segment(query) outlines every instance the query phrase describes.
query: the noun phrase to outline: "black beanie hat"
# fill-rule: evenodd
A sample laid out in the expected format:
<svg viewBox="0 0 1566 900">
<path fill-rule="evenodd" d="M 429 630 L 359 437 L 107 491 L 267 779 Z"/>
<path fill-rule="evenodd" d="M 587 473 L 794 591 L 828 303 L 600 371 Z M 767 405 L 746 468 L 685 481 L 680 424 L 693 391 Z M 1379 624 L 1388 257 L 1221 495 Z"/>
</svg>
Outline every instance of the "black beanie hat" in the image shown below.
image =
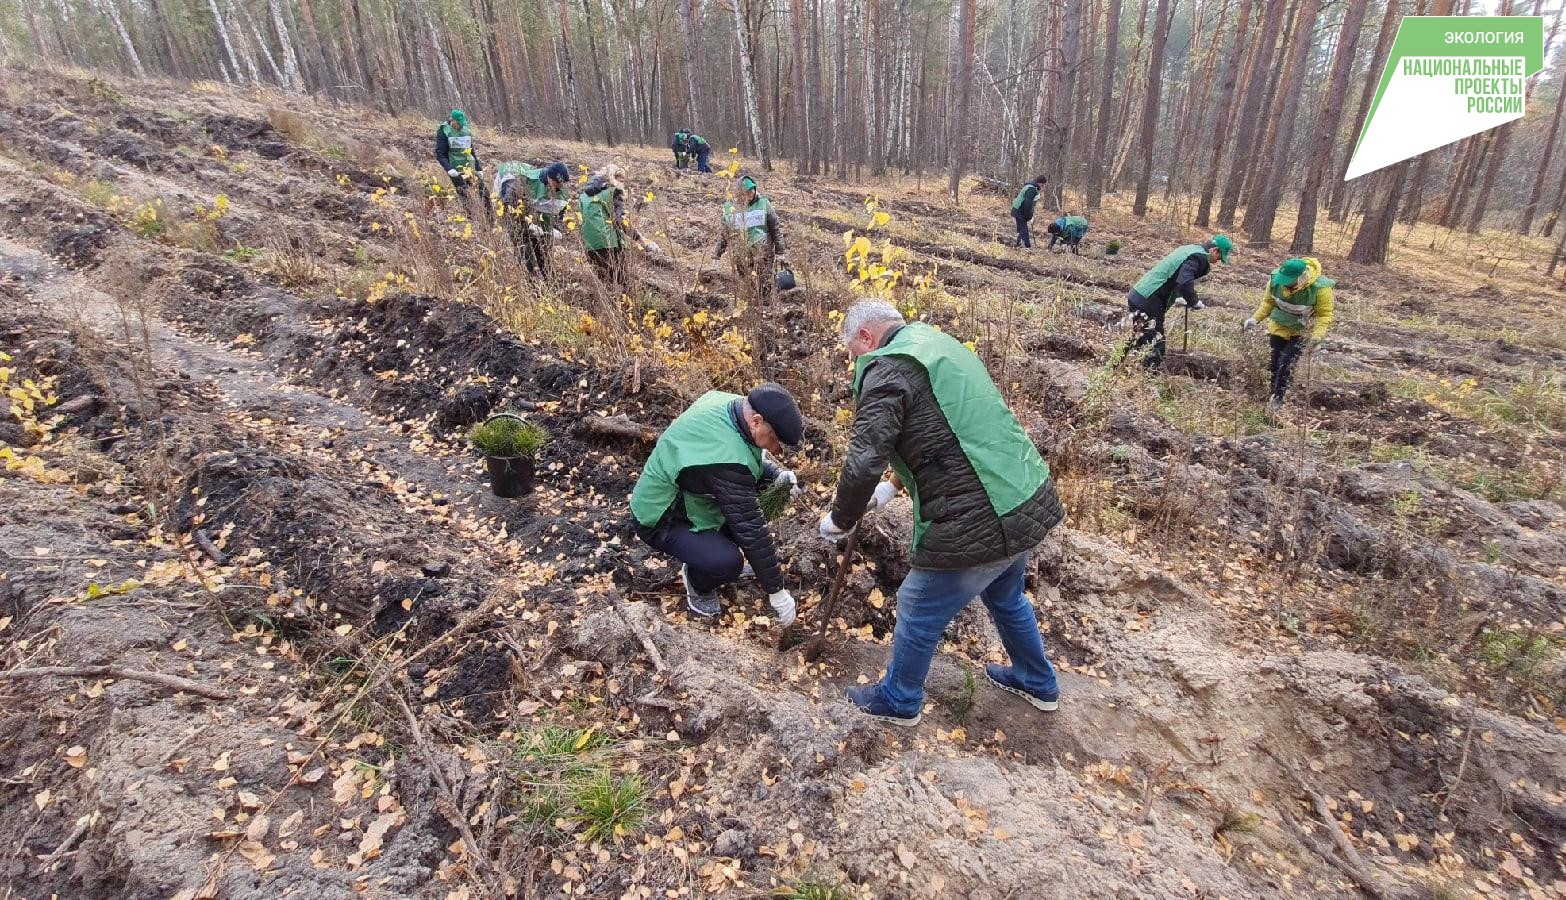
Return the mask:
<svg viewBox="0 0 1566 900">
<path fill-rule="evenodd" d="M 800 411 L 794 399 L 786 389 L 776 383 L 766 382 L 752 389 L 746 398 L 751 408 L 766 421 L 784 444 L 791 446 L 799 445 L 803 437 L 803 423 Z"/>
</svg>

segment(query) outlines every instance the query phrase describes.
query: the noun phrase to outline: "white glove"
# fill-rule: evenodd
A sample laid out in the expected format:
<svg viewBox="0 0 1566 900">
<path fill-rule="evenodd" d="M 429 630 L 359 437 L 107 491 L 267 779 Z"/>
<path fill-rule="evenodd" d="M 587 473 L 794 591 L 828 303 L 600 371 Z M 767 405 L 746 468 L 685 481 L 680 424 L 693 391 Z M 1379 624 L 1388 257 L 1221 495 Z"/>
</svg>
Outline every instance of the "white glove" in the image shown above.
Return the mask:
<svg viewBox="0 0 1566 900">
<path fill-rule="evenodd" d="M 562 240 L 564 236 L 561 231 L 556 228 L 551 228 L 551 236 L 553 240 L 557 241 Z"/>
<path fill-rule="evenodd" d="M 454 179 L 458 178 L 460 174 L 458 170 L 453 168 L 454 169 L 448 169 L 447 173 L 450 178 Z"/>
<path fill-rule="evenodd" d="M 829 509 L 820 520 L 819 533 L 821 538 L 834 544 L 839 540 L 847 535 L 847 531 L 838 527 L 833 519 L 831 511 Z"/>
<path fill-rule="evenodd" d="M 543 232 L 542 228 L 536 223 L 529 223 L 529 233 L 536 237 L 542 236 Z"/>
<path fill-rule="evenodd" d="M 1253 328 L 1258 324 L 1256 318 L 1247 318 L 1242 324 L 1242 330 L 1248 330 Z"/>
<path fill-rule="evenodd" d="M 781 627 L 786 627 L 793 623 L 796 617 L 796 603 L 789 590 L 781 590 L 768 596 L 768 601 L 776 616 L 777 624 Z"/>
<path fill-rule="evenodd" d="M 889 479 L 879 482 L 873 493 L 869 511 L 878 510 L 888 505 L 896 494 L 896 487 Z"/>
<path fill-rule="evenodd" d="M 645 253 L 652 254 L 657 254 L 661 252 L 660 248 L 655 242 L 649 241 L 643 241 L 642 248 Z"/>
<path fill-rule="evenodd" d="M 797 497 L 802 491 L 798 481 L 796 473 L 791 470 L 781 470 L 773 483 L 786 483 L 791 486 L 790 495 L 791 498 Z"/>
</svg>

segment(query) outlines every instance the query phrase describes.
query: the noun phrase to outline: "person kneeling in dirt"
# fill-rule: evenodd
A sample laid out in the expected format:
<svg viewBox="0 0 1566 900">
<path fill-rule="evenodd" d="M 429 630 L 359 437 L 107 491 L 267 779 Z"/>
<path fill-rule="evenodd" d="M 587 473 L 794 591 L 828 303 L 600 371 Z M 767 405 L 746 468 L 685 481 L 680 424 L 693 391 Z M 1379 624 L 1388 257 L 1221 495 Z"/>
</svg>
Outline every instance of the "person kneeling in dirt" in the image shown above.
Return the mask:
<svg viewBox="0 0 1566 900">
<path fill-rule="evenodd" d="M 735 199 L 724 204 L 724 228 L 711 259 L 716 265 L 735 236 L 743 237 L 733 259 L 736 273 L 742 281 L 753 279 L 756 291 L 755 302 L 762 304 L 773 295 L 777 266 L 787 266 L 778 218 L 768 198 L 760 194 L 756 181 L 749 175 L 739 177 L 735 184 Z"/>
<path fill-rule="evenodd" d="M 449 120 L 437 128 L 434 154 L 437 161 L 447 174 L 458 197 L 464 200 L 468 199 L 475 185 L 479 184 L 478 174 L 483 168 L 473 147 L 473 137 L 463 109 L 452 109 Z M 486 210 L 490 208 L 489 196 L 480 191 Z"/>
<path fill-rule="evenodd" d="M 1034 610 L 1023 590 L 1030 552 L 1064 516 L 1047 464 L 1003 399 L 980 358 L 951 336 L 921 322 L 906 323 L 896 308 L 882 300 L 864 300 L 847 310 L 842 336 L 855 365 L 856 413 L 833 507 L 820 519 L 820 535 L 831 542 L 847 536 L 865 512 L 885 506 L 895 493 L 893 482 L 880 480 L 889 464 L 913 498 L 912 568 L 898 590 L 892 657 L 880 683 L 849 688 L 846 695 L 857 708 L 874 718 L 900 725 L 917 725 L 925 698 L 924 683 L 936 648 L 947 625 L 976 595 L 983 601 L 999 633 L 1012 665 L 986 665 L 986 676 L 994 686 L 1022 697 L 1039 710 L 1053 711 L 1058 705 L 1057 676 L 1046 656 Z"/>
<path fill-rule="evenodd" d="M 1220 261 L 1227 263 L 1234 244 L 1227 236 L 1217 235 L 1205 243 L 1184 245 L 1171 252 L 1144 275 L 1128 293 L 1128 304 L 1134 326 L 1138 332 L 1127 351 L 1132 352 L 1151 345 L 1144 364 L 1155 370 L 1161 367 L 1165 349 L 1164 319 L 1167 311 L 1179 302 L 1194 310 L 1205 309 L 1196 292 L 1195 283 L 1210 273 L 1212 265 Z"/>
<path fill-rule="evenodd" d="M 1036 204 L 1041 192 L 1048 178 L 1040 174 L 1020 188 L 1012 203 L 1012 214 L 1017 232 L 1017 247 L 1032 249 L 1031 235 L 1029 227 L 1034 217 Z"/>
<path fill-rule="evenodd" d="M 781 481 L 799 491 L 796 474 L 775 465 L 766 454 L 799 443 L 803 436 L 803 420 L 794 398 L 779 384 L 763 383 L 744 396 L 716 391 L 708 392 L 671 423 L 658 440 L 634 488 L 630 501 L 639 537 L 652 548 L 679 559 L 688 607 L 695 614 L 709 618 L 721 613 L 718 588 L 741 578 L 747 563 L 765 590 L 780 627 L 793 623 L 796 603 L 786 588 L 774 541 L 760 506 L 759 491 Z"/>
<path fill-rule="evenodd" d="M 583 188 L 577 199 L 581 216 L 581 234 L 587 257 L 600 281 L 606 285 L 614 285 L 623 290 L 628 288 L 628 275 L 623 247 L 627 238 L 634 240 L 644 253 L 653 254 L 660 250 L 655 243 L 642 239 L 626 218 L 623 203 L 625 191 L 619 166 L 611 164 L 595 174 Z"/>
<path fill-rule="evenodd" d="M 1050 237 L 1048 249 L 1053 251 L 1058 240 L 1072 253 L 1080 255 L 1080 243 L 1090 228 L 1087 218 L 1079 215 L 1069 213 L 1058 218 L 1046 228 Z"/>
<path fill-rule="evenodd" d="M 500 164 L 493 189 L 501 201 L 507 230 L 529 273 L 546 278 L 547 247 L 544 239 L 546 227 L 554 241 L 562 238 L 558 225 L 567 204 L 567 187 L 570 176 L 569 170 L 563 162 L 555 162 L 544 168 L 536 168 L 519 161 L 508 161 Z"/>
<path fill-rule="evenodd" d="M 1266 322 L 1271 352 L 1270 365 L 1271 381 L 1268 411 L 1273 414 L 1280 408 L 1291 380 L 1294 365 L 1307 347 L 1321 340 L 1329 330 L 1333 320 L 1334 281 L 1323 276 L 1319 259 L 1306 257 L 1288 259 L 1272 274 L 1262 302 L 1253 315 L 1242 324 L 1247 331 L 1262 321 Z"/>
</svg>

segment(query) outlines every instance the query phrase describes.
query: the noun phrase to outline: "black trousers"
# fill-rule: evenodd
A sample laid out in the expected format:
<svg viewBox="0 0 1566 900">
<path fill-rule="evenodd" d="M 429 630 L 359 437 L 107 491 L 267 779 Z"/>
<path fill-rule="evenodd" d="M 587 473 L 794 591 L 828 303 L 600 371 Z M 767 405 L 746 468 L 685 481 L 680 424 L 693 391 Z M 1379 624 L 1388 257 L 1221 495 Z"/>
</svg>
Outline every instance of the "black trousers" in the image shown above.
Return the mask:
<svg viewBox="0 0 1566 900">
<path fill-rule="evenodd" d="M 628 287 L 625 255 L 622 247 L 587 250 L 586 255 L 600 281 L 607 286 Z"/>
<path fill-rule="evenodd" d="M 1144 360 L 1146 366 L 1153 369 L 1160 369 L 1166 349 L 1165 328 L 1164 324 L 1166 309 L 1162 304 L 1143 297 L 1133 290 L 1128 295 L 1128 305 L 1133 317 L 1133 324 L 1138 330 L 1127 352 L 1136 352 L 1145 347 L 1151 347 Z"/>
<path fill-rule="evenodd" d="M 1269 335 L 1270 350 L 1271 398 L 1281 402 L 1292 380 L 1292 370 L 1305 349 L 1305 340 L 1303 336 L 1285 338 L 1275 335 Z"/>
<path fill-rule="evenodd" d="M 726 528 L 707 532 L 692 532 L 687 521 L 666 521 L 655 528 L 637 525 L 637 536 L 651 548 L 676 558 L 687 566 L 687 577 L 692 588 L 699 593 L 706 594 L 724 585 L 738 580 L 745 562 L 743 552 L 728 534 Z"/>
<path fill-rule="evenodd" d="M 1018 211 L 1013 211 L 1013 217 L 1016 225 L 1018 244 L 1019 247 L 1030 248 L 1033 246 L 1031 240 L 1030 226 L 1031 218 L 1026 218 Z"/>
</svg>

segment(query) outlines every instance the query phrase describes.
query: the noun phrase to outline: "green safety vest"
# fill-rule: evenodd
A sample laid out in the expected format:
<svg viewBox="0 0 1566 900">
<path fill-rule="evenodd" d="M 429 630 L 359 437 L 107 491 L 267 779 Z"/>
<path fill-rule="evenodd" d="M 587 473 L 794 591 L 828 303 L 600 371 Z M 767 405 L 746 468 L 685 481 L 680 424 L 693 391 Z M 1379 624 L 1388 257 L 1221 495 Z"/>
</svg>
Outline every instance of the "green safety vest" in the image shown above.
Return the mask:
<svg viewBox="0 0 1566 900">
<path fill-rule="evenodd" d="M 1089 230 L 1089 224 L 1086 218 L 1078 215 L 1064 216 L 1061 221 L 1064 229 L 1067 235 L 1072 237 L 1079 238 Z"/>
<path fill-rule="evenodd" d="M 1171 252 L 1144 275 L 1135 285 L 1133 290 L 1143 298 L 1151 298 L 1167 282 L 1174 277 L 1185 260 L 1195 254 L 1207 255 L 1208 250 L 1199 244 L 1183 245 Z"/>
<path fill-rule="evenodd" d="M 543 177 L 544 169 L 513 162 L 502 164 L 501 173 L 497 178 L 497 194 L 499 185 L 513 177 L 522 179 L 531 200 L 530 206 L 535 213 L 540 224 L 549 224 L 560 216 L 567 204 L 563 189 L 558 194 L 551 191 L 545 183 Z"/>
<path fill-rule="evenodd" d="M 1030 182 L 1022 187 L 1014 198 L 1011 209 L 1014 211 L 1020 210 L 1023 204 L 1027 192 L 1031 189 L 1037 194 L 1038 188 L 1036 184 Z"/>
<path fill-rule="evenodd" d="M 1005 517 L 1033 497 L 1050 477 L 1048 465 L 1009 408 L 979 357 L 954 338 L 926 324 L 917 322 L 901 327 L 886 346 L 862 355 L 856 361 L 853 388 L 857 400 L 865 371 L 874 358 L 896 356 L 913 361 L 927 373 L 938 405 L 979 479 L 997 516 Z M 893 452 L 890 462 L 912 499 L 914 510 L 913 549 L 917 549 L 930 523 L 922 515 L 917 485 L 906 463 Z"/>
<path fill-rule="evenodd" d="M 730 229 L 744 231 L 748 246 L 755 246 L 767 239 L 766 222 L 767 214 L 770 209 L 770 201 L 764 196 L 758 196 L 757 200 L 746 208 L 744 212 L 737 212 L 733 202 L 726 202 L 724 206 L 724 219 Z"/>
<path fill-rule="evenodd" d="M 471 131 L 466 128 L 459 130 L 453 130 L 448 122 L 440 126 L 448 141 L 448 158 L 452 168 L 459 169 L 474 166 L 473 145 L 473 139 Z"/>
<path fill-rule="evenodd" d="M 710 148 L 708 141 L 699 135 L 691 132 L 688 136 L 693 145 L 693 150 L 699 150 L 705 148 Z"/>
<path fill-rule="evenodd" d="M 614 199 L 620 191 L 610 185 L 591 197 L 584 193 L 577 196 L 581 215 L 581 232 L 585 249 L 589 251 L 618 248 L 622 246 L 619 223 L 614 221 Z"/>
<path fill-rule="evenodd" d="M 1331 287 L 1335 284 L 1333 280 L 1318 276 L 1316 280 L 1305 288 L 1290 295 L 1285 300 L 1285 288 L 1277 285 L 1269 285 L 1269 293 L 1274 305 L 1268 319 L 1283 327 L 1295 331 L 1303 331 L 1309 328 L 1313 319 L 1317 302 L 1319 289 Z"/>
<path fill-rule="evenodd" d="M 762 476 L 762 450 L 744 437 L 732 420 L 728 407 L 739 395 L 711 390 L 705 394 L 670 424 L 658 440 L 632 492 L 631 509 L 638 522 L 647 528 L 656 527 L 673 504 L 683 497 L 685 515 L 695 532 L 715 531 L 727 521 L 711 497 L 681 491 L 677 479 L 685 469 L 706 465 L 743 463 L 758 481 Z"/>
</svg>

